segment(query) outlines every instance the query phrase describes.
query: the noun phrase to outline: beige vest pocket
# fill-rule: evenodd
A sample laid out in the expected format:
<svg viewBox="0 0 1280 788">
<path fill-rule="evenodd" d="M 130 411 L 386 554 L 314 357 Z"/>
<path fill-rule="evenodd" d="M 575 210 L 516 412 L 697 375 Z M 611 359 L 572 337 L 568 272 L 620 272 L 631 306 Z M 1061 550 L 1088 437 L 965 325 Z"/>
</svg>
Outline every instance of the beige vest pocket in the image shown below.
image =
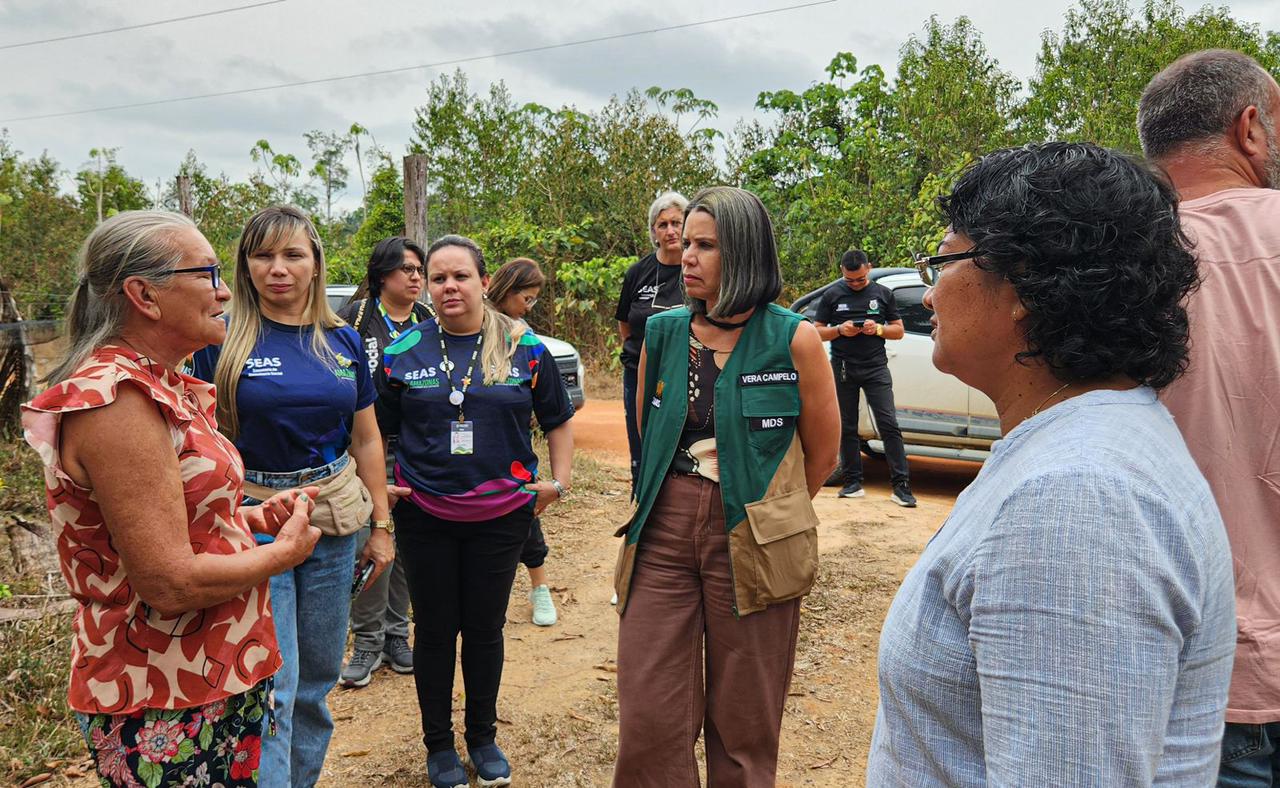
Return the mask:
<svg viewBox="0 0 1280 788">
<path fill-rule="evenodd" d="M 754 602 L 751 608 L 790 600 L 808 593 L 816 577 L 818 555 L 816 531 L 818 520 L 806 489 L 798 489 L 745 505 L 751 540 L 736 539 L 742 551 L 750 554 L 751 576 L 747 578 L 740 575 L 735 578 L 737 583 L 749 582 L 751 587 L 747 596 Z"/>
</svg>

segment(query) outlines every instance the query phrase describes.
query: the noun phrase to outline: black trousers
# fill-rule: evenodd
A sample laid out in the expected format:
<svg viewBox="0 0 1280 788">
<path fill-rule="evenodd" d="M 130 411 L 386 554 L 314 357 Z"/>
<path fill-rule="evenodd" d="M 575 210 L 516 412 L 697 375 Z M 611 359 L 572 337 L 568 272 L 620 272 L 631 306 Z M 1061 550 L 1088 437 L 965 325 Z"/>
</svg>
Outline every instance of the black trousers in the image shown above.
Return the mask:
<svg viewBox="0 0 1280 788">
<path fill-rule="evenodd" d="M 541 525 L 540 517 L 532 517 L 530 530 L 521 550 L 519 562 L 529 569 L 540 568 L 544 563 L 549 553 L 549 549 Z"/>
<path fill-rule="evenodd" d="M 891 376 L 887 366 L 862 367 L 837 359 L 832 359 L 842 426 L 841 441 L 841 459 L 845 483 L 856 482 L 861 483 L 863 477 L 862 462 L 858 429 L 860 392 L 864 392 L 875 424 L 883 442 L 893 484 L 909 481 L 909 470 L 900 429 L 897 423 Z"/>
<path fill-rule="evenodd" d="M 405 563 L 415 623 L 414 652 L 414 676 L 422 720 L 423 740 L 429 754 L 454 748 L 451 713 L 458 635 L 462 638 L 461 662 L 465 691 L 465 737 L 468 749 L 495 741 L 498 699 L 504 656 L 503 631 L 509 598 L 521 550 L 530 530 L 533 502 L 499 518 L 478 522 L 453 522 L 431 516 L 406 499 L 395 506 L 397 548 Z"/>
</svg>

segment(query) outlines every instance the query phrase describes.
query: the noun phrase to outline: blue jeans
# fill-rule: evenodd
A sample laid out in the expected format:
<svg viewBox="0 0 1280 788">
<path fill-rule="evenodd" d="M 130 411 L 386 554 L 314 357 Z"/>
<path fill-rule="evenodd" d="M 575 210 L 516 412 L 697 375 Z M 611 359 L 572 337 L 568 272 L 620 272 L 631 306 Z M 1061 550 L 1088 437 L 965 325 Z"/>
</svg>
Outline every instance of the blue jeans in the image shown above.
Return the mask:
<svg viewBox="0 0 1280 788">
<path fill-rule="evenodd" d="M 1280 722 L 1262 724 L 1228 723 L 1225 727 L 1222 745 L 1222 757 L 1217 785 L 1221 788 L 1269 788 L 1280 783 L 1280 755 L 1277 751 L 1277 744 L 1280 740 Z"/>
<path fill-rule="evenodd" d="M 345 645 L 356 554 L 356 535 L 321 537 L 310 557 L 295 568 L 272 577 L 270 583 L 272 610 L 283 665 L 275 677 L 274 707 L 277 728 L 275 736 L 263 735 L 258 785 L 268 788 L 314 785 L 319 778 L 333 727 L 325 697 L 338 681 Z"/>
</svg>

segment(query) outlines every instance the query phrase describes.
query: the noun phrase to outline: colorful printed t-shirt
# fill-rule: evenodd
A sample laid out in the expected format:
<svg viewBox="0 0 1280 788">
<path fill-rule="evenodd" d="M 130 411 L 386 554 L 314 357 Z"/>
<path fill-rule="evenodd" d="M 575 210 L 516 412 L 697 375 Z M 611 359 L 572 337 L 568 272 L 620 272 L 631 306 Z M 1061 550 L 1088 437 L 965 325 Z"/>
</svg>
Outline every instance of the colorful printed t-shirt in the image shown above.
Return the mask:
<svg viewBox="0 0 1280 788">
<path fill-rule="evenodd" d="M 545 433 L 570 420 L 574 410 L 552 355 L 531 331 L 521 335 L 504 382 L 485 386 L 480 347 L 461 411 L 471 425 L 472 453 L 455 455 L 451 450 L 452 424 L 459 420 L 459 407 L 448 401 L 453 387 L 460 389 L 473 352 L 477 350 L 477 334 L 457 336 L 442 333 L 434 319 L 417 325 L 387 348 L 384 360 L 388 384 L 383 399 L 390 429 L 400 434 L 396 452 L 396 472 L 399 482 L 415 490 L 411 500 L 433 516 L 460 521 L 480 521 L 502 516 L 531 501 L 533 494 L 523 487 L 537 477 L 537 458 L 531 446 L 529 426 L 534 415 Z M 442 368 L 441 339 L 443 335 L 453 369 L 448 373 Z"/>
<path fill-rule="evenodd" d="M 130 350 L 108 345 L 91 356 L 72 376 L 24 405 L 23 422 L 26 441 L 38 452 L 44 464 L 48 509 L 56 533 L 61 572 L 79 606 L 74 620 L 69 705 L 82 713 L 126 714 L 149 708 L 191 708 L 248 691 L 280 668 L 266 581 L 220 604 L 170 618 L 147 606 L 131 587 L 126 570 L 114 548 L 93 491 L 79 486 L 63 471 L 59 454 L 61 415 L 111 404 L 122 384 L 134 386 L 153 399 L 168 423 L 181 473 L 191 547 L 196 553 L 233 554 L 254 548 L 254 541 L 240 508 L 244 467 L 234 446 L 216 430 L 214 387 L 194 378 L 154 366 Z"/>
<path fill-rule="evenodd" d="M 248 469 L 265 472 L 289 472 L 326 465 L 341 456 L 349 447 L 355 413 L 373 403 L 377 397 L 359 336 L 348 326 L 325 331 L 337 361 L 333 365 L 311 353 L 311 327 L 286 325 L 263 319 L 262 335 L 246 361 L 236 395 L 239 429 L 235 442 Z M 221 347 L 210 345 L 195 354 L 193 361 L 194 376 L 212 382 Z"/>
</svg>

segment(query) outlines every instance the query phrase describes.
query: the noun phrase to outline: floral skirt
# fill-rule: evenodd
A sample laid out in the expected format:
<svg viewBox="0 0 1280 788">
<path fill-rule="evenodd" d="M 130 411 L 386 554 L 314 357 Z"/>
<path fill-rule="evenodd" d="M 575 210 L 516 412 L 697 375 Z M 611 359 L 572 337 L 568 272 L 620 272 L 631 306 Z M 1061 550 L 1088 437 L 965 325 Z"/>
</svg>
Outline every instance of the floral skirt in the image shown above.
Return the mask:
<svg viewBox="0 0 1280 788">
<path fill-rule="evenodd" d="M 266 681 L 247 692 L 195 708 L 174 710 L 148 709 L 125 715 L 77 715 L 103 787 L 155 788 L 159 786 L 257 786 L 263 716 L 268 714 Z"/>
</svg>

